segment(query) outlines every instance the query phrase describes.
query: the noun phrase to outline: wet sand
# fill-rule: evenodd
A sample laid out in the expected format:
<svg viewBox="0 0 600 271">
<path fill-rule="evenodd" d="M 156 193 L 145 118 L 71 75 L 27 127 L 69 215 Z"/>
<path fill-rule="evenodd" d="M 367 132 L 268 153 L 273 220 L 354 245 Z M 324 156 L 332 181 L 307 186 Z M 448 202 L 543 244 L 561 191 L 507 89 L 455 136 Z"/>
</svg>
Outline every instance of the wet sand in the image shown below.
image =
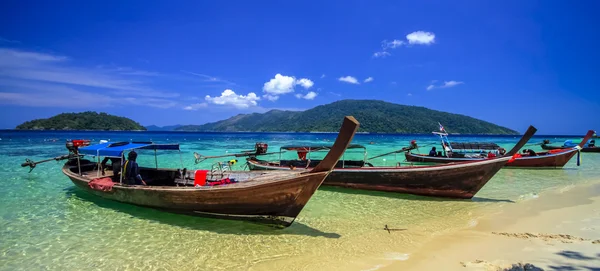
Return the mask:
<svg viewBox="0 0 600 271">
<path fill-rule="evenodd" d="M 472 227 L 443 235 L 434 238 L 412 254 L 409 260 L 396 262 L 377 270 L 584 270 L 600 270 L 600 183 L 589 185 L 573 186 L 543 193 L 539 197 L 505 207 L 500 212 L 483 217 Z"/>
</svg>

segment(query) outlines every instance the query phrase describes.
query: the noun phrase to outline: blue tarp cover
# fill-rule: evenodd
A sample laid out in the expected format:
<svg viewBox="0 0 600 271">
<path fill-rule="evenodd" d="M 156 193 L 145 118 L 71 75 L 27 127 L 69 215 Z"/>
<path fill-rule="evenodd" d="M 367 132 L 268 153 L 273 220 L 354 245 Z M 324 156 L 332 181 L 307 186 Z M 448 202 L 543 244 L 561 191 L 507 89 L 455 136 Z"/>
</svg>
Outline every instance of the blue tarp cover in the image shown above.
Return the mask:
<svg viewBox="0 0 600 271">
<path fill-rule="evenodd" d="M 179 144 L 154 144 L 150 142 L 118 142 L 114 143 L 103 143 L 84 147 L 79 149 L 79 154 L 99 156 L 117 157 L 121 157 L 125 151 L 128 151 L 136 149 L 168 150 L 179 150 Z"/>
</svg>

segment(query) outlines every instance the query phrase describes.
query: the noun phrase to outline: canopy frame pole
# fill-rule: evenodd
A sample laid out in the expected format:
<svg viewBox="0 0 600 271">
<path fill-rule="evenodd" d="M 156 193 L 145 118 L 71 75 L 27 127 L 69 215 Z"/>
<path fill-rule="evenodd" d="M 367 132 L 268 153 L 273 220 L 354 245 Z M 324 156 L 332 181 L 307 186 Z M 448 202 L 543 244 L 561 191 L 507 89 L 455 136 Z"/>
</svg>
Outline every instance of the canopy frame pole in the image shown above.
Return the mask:
<svg viewBox="0 0 600 271">
<path fill-rule="evenodd" d="M 345 168 L 345 151 L 342 155 L 342 168 Z"/>
<path fill-rule="evenodd" d="M 78 166 L 79 175 L 82 176 L 80 164 L 80 160 L 79 156 L 77 156 Z"/>
<path fill-rule="evenodd" d="M 97 156 L 98 160 L 98 166 L 97 173 L 97 177 L 100 177 L 100 166 L 101 168 L 100 156 Z"/>
<path fill-rule="evenodd" d="M 122 167 L 120 171 L 120 175 L 119 180 L 120 178 L 120 184 L 123 184 L 123 172 L 125 168 L 126 163 L 124 163 L 125 159 L 124 158 L 124 151 L 121 155 Z"/>
</svg>

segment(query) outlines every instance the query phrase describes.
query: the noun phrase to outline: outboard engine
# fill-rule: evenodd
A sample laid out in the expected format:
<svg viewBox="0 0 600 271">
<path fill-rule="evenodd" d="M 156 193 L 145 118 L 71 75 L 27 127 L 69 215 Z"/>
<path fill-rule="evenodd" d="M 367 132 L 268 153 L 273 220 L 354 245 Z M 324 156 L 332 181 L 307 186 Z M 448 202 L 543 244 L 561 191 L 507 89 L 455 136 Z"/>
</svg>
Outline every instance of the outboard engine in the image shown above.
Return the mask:
<svg viewBox="0 0 600 271">
<path fill-rule="evenodd" d="M 410 147 L 413 148 L 418 148 L 418 146 L 416 142 L 416 140 L 412 140 L 410 143 Z"/>
<path fill-rule="evenodd" d="M 66 144 L 66 148 L 72 153 L 78 153 L 78 148 L 81 147 L 89 146 L 90 144 L 90 140 L 67 140 Z"/>
<path fill-rule="evenodd" d="M 256 154 L 266 154 L 268 150 L 268 144 L 266 143 L 258 142 L 255 144 Z"/>
</svg>

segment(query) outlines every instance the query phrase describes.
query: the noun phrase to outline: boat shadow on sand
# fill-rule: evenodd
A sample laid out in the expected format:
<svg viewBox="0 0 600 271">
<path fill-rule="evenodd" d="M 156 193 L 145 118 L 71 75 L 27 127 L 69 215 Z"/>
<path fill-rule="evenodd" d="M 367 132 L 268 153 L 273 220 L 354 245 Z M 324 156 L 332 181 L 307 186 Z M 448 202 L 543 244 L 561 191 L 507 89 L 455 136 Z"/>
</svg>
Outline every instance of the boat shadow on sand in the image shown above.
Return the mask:
<svg viewBox="0 0 600 271">
<path fill-rule="evenodd" d="M 341 235 L 334 233 L 327 233 L 311 227 L 296 220 L 291 226 L 282 229 L 275 226 L 248 221 L 210 218 L 197 216 L 174 213 L 160 210 L 107 200 L 90 194 L 80 190 L 74 187 L 64 189 L 68 198 L 76 198 L 83 201 L 90 202 L 101 208 L 105 208 L 129 215 L 132 218 L 136 218 L 143 219 L 163 224 L 195 230 L 208 231 L 223 234 L 250 235 L 300 235 L 316 237 L 335 238 L 340 238 Z"/>
<path fill-rule="evenodd" d="M 365 195 L 383 197 L 399 199 L 407 200 L 426 201 L 431 201 L 462 202 L 466 202 L 470 201 L 475 202 L 501 202 L 514 203 L 516 202 L 508 199 L 496 199 L 480 197 L 475 196 L 471 199 L 467 199 L 447 198 L 443 197 L 423 196 L 410 194 L 390 192 L 375 191 L 355 189 L 339 187 L 329 186 L 321 186 L 318 190 L 333 192 L 348 194 L 361 195 Z"/>
</svg>

